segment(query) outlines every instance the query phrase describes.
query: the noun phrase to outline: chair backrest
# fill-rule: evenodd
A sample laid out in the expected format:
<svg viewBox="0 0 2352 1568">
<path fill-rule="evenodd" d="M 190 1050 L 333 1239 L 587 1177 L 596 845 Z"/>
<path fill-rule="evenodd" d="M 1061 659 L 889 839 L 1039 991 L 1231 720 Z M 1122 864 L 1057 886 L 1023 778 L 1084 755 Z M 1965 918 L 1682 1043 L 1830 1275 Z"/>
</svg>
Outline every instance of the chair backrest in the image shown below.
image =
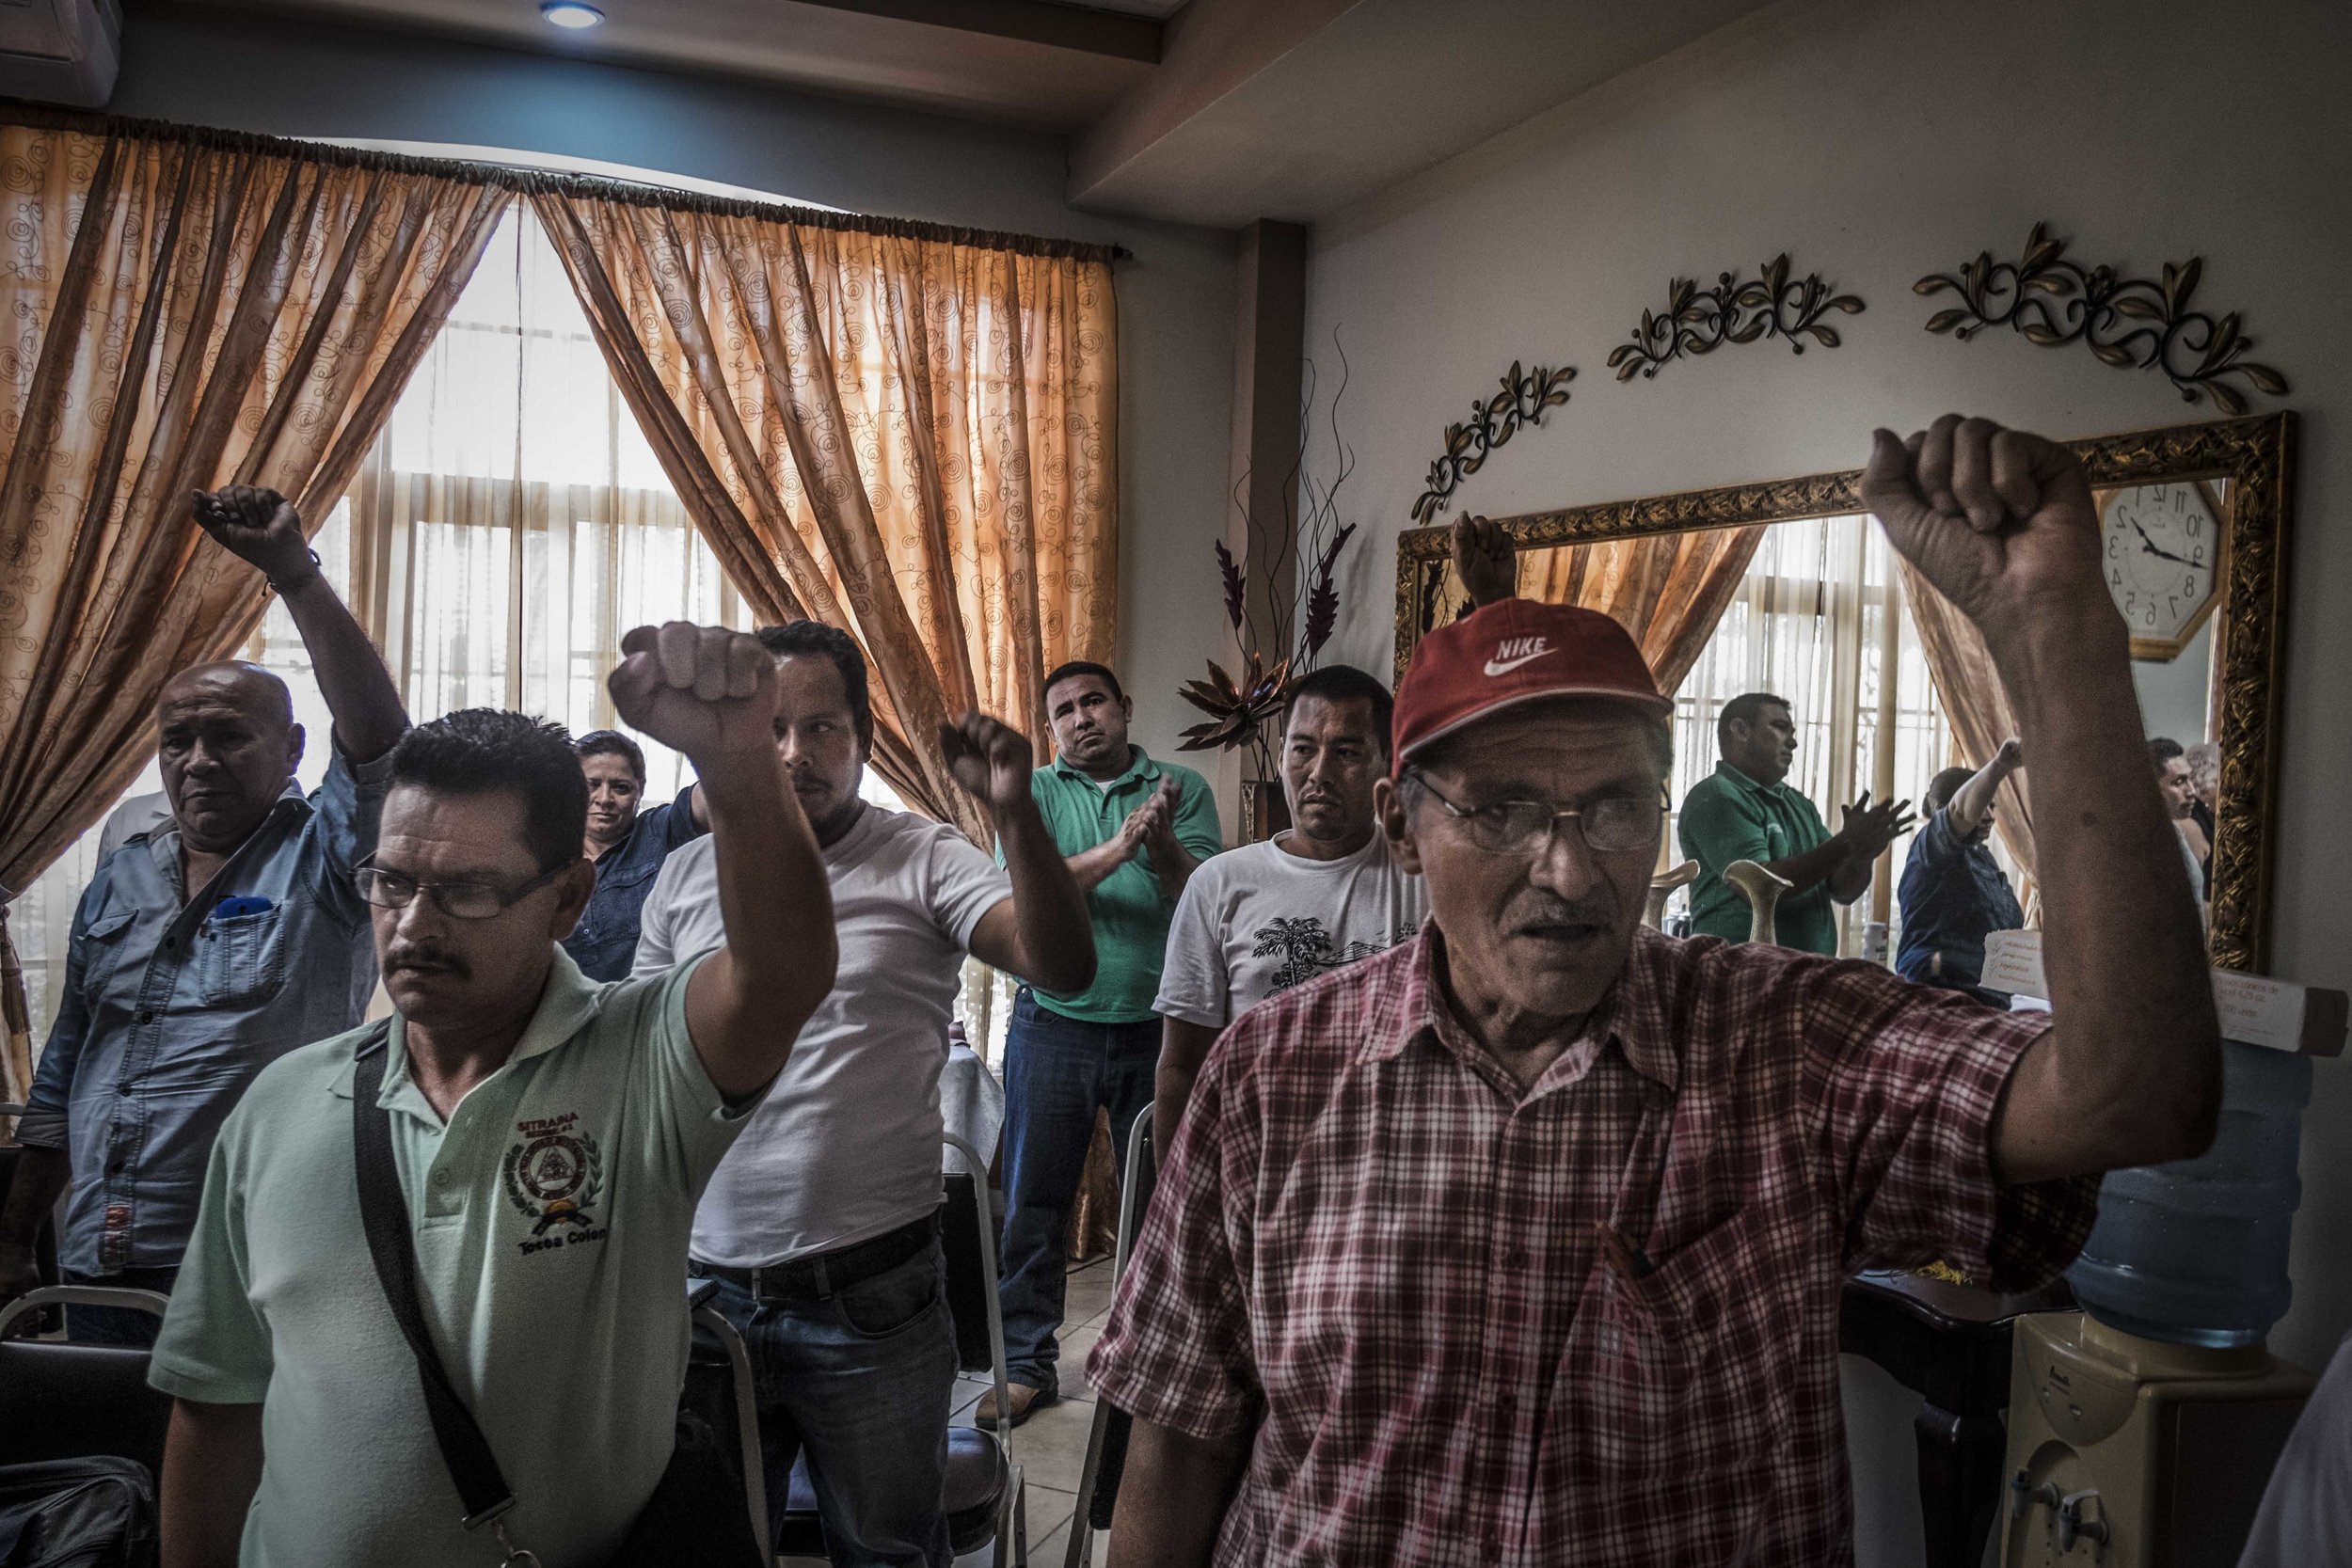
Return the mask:
<svg viewBox="0 0 2352 1568">
<path fill-rule="evenodd" d="M 990 1221 L 983 1219 L 979 1182 L 965 1170 L 945 1172 L 946 1199 L 941 1212 L 941 1238 L 946 1268 L 946 1291 L 955 1333 L 959 1370 L 968 1372 L 987 1372 L 993 1367 L 993 1352 L 987 1307 L 992 1294 L 982 1283 L 990 1271 L 983 1267 L 979 1228 Z"/>
<path fill-rule="evenodd" d="M 989 1370 L 996 1391 L 1000 1440 L 1009 1433 L 1008 1373 L 998 1288 L 996 1220 L 972 1171 L 986 1171 L 987 1164 L 970 1145 L 950 1133 L 944 1143 L 962 1155 L 965 1170 L 945 1176 L 947 1196 L 942 1211 L 946 1298 L 956 1324 L 960 1364 L 967 1370 Z"/>
<path fill-rule="evenodd" d="M 146 1348 L 0 1338 L 0 1465 L 108 1454 L 135 1461 L 159 1479 L 172 1401 L 146 1382 L 151 1355 Z M 162 1299 L 151 1292 L 68 1286 L 31 1291 L 0 1315 L 0 1329 L 19 1316 L 57 1301 L 156 1311 Z"/>
<path fill-rule="evenodd" d="M 1082 1498 L 1086 1523 L 1094 1530 L 1108 1529 L 1120 1481 L 1132 1421 L 1127 1413 L 1099 1402 L 1082 1481 L 1091 1479 Z M 1157 1156 L 1152 1142 L 1152 1107 L 1148 1104 L 1139 1115 L 1129 1136 L 1114 1263 L 1114 1281 L 1123 1276 L 1157 1180 Z M 1073 1525 L 1072 1561 L 1078 1561 L 1077 1529 Z"/>
<path fill-rule="evenodd" d="M 771 1559 L 770 1514 L 765 1494 L 765 1467 L 755 1407 L 755 1385 L 747 1347 L 739 1334 L 710 1302 L 719 1288 L 716 1280 L 689 1279 L 687 1304 L 695 1333 L 680 1403 L 703 1418 L 722 1442 L 735 1445 L 749 1513 L 763 1562 Z"/>
</svg>

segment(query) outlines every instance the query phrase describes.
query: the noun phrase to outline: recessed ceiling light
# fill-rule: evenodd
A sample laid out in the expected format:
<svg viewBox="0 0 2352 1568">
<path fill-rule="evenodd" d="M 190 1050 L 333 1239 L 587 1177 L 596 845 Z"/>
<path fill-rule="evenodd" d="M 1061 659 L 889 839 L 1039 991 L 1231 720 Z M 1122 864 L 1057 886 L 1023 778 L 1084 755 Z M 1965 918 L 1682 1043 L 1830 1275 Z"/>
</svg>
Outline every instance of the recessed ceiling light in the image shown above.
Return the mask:
<svg viewBox="0 0 2352 1568">
<path fill-rule="evenodd" d="M 576 30 L 591 28 L 605 21 L 603 12 L 596 7 L 578 0 L 543 0 L 540 9 L 544 19 L 556 26 Z"/>
</svg>

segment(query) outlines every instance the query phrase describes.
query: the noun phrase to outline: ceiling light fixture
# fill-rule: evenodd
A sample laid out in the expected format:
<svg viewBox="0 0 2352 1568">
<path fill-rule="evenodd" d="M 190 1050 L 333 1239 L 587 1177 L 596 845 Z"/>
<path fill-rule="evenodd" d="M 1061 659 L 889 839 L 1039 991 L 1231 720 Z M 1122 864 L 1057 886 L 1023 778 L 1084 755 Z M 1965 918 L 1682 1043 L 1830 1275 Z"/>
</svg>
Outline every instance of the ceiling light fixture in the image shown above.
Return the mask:
<svg viewBox="0 0 2352 1568">
<path fill-rule="evenodd" d="M 603 12 L 596 7 L 580 0 L 543 0 L 540 9 L 544 19 L 556 26 L 576 30 L 591 28 L 599 24 L 605 20 Z"/>
</svg>

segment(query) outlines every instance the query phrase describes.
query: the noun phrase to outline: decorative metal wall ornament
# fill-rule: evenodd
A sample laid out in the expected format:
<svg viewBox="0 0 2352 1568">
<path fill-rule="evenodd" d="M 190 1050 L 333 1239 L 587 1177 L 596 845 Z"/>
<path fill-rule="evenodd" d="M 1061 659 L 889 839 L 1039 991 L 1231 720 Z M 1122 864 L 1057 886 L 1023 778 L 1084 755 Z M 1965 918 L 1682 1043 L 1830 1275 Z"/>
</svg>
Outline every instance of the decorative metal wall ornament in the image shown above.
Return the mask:
<svg viewBox="0 0 2352 1568">
<path fill-rule="evenodd" d="M 1716 288 L 1700 291 L 1693 280 L 1675 277 L 1670 283 L 1666 311 L 1662 316 L 1645 309 L 1630 341 L 1613 350 L 1608 360 L 1621 381 L 1654 378 L 1660 369 L 1677 357 L 1708 354 L 1727 343 L 1741 344 L 1768 337 L 1786 339 L 1793 354 L 1802 354 L 1805 346 L 1800 338 L 1808 335 L 1827 349 L 1840 346 L 1840 334 L 1820 319 L 1828 309 L 1854 315 L 1866 308 L 1857 295 L 1834 293 L 1817 272 L 1792 281 L 1788 275 L 1788 256 L 1784 252 L 1764 266 L 1759 280 L 1741 283 L 1736 271 L 1721 273 Z"/>
<path fill-rule="evenodd" d="M 2207 395 L 2223 412 L 2238 416 L 2248 409 L 2244 394 L 2222 378 L 2242 375 L 2258 390 L 2273 396 L 2286 395 L 2289 384 L 2274 368 L 2239 357 L 2254 341 L 2241 333 L 2236 311 L 2217 319 L 2188 307 L 2201 271 L 2201 258 L 2164 264 L 2160 280 L 2124 278 L 2109 265 L 2087 268 L 2064 256 L 2065 241 L 2047 237 L 2047 225 L 2035 224 L 2020 261 L 1994 262 L 1987 250 L 1951 275 L 1933 273 L 1913 285 L 1922 297 L 1956 291 L 1965 306 L 1939 310 L 1925 324 L 1928 331 L 1967 340 L 1987 326 L 2010 325 L 2033 343 L 2055 348 L 2083 341 L 2102 362 L 2120 369 L 2159 368 L 2191 404 Z M 2125 321 L 2150 324 L 2118 331 Z M 2063 311 L 2053 311 L 2053 302 L 2063 299 Z"/>
<path fill-rule="evenodd" d="M 1416 523 L 1425 524 L 1445 508 L 1463 477 L 1478 470 L 1493 451 L 1507 442 L 1522 424 L 1539 425 L 1544 409 L 1568 402 L 1566 385 L 1577 373 L 1573 366 L 1550 370 L 1540 366 L 1527 373 L 1517 360 L 1501 379 L 1501 390 L 1474 407 L 1471 422 L 1449 425 L 1444 434 L 1445 453 L 1431 465 L 1424 492 L 1414 502 L 1410 515 Z"/>
</svg>

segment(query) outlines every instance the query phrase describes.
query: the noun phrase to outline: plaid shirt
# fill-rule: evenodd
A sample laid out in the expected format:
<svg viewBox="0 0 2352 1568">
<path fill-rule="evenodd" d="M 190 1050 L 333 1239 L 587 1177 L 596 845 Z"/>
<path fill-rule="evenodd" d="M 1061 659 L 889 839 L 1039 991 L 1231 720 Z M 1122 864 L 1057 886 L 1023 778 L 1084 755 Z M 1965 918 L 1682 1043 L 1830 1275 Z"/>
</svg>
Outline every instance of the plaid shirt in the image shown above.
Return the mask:
<svg viewBox="0 0 2352 1568">
<path fill-rule="evenodd" d="M 1117 1407 L 1197 1438 L 1254 1433 L 1249 1466 L 1218 1539 L 1216 1564 L 1823 1565 L 1852 1560 L 1836 1357 L 1840 1287 L 1856 1269 L 1947 1259 L 2005 1288 L 2046 1279 L 2074 1257 L 2095 1214 L 2095 1180 L 1996 1189 L 1989 1166 L 1989 1129 L 2003 1085 L 2047 1016 L 2000 1014 L 1861 964 L 1643 931 L 1603 1016 L 1524 1092 L 1452 1019 L 1434 976 L 1442 943 L 1433 925 L 1416 941 L 1278 997 L 1241 1017 L 1206 1062 L 1089 1377 Z"/>
</svg>

